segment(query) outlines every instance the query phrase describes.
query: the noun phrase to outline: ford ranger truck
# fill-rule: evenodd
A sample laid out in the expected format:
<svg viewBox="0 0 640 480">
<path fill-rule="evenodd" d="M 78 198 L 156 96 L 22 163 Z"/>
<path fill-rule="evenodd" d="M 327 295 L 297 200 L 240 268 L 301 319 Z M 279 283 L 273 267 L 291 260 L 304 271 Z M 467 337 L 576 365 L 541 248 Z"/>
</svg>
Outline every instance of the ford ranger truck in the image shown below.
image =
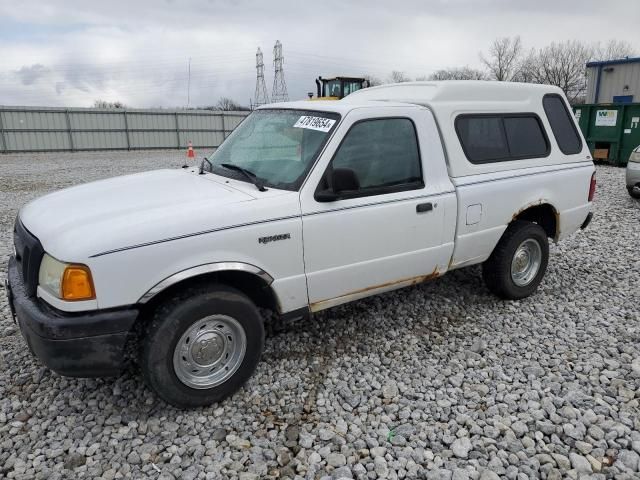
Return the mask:
<svg viewBox="0 0 640 480">
<path fill-rule="evenodd" d="M 287 319 L 309 318 L 313 312 L 441 276 L 447 271 L 481 263 L 486 289 L 505 299 L 520 299 L 532 295 L 543 279 L 549 258 L 549 241 L 558 242 L 589 224 L 595 187 L 594 165 L 563 93 L 556 87 L 503 82 L 456 81 L 406 83 L 363 89 L 339 101 L 282 103 L 258 108 L 197 168 L 157 170 L 94 182 L 50 193 L 25 205 L 19 212 L 14 229 L 15 255 L 10 257 L 7 282 L 11 308 L 31 351 L 47 366 L 63 375 L 84 377 L 117 375 L 129 351 L 135 352 L 145 381 L 163 400 L 184 409 L 218 402 L 239 389 L 257 367 L 264 344 L 263 310 Z"/>
</svg>

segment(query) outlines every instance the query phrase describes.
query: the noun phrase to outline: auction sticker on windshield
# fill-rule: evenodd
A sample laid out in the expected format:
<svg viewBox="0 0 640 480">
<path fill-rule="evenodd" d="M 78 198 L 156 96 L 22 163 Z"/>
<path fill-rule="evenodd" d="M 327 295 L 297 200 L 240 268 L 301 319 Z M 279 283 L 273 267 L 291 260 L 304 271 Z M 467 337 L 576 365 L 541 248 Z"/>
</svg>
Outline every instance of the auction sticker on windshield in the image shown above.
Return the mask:
<svg viewBox="0 0 640 480">
<path fill-rule="evenodd" d="M 328 132 L 336 121 L 332 119 L 312 116 L 301 116 L 293 126 L 295 128 L 303 128 L 315 130 L 324 132 Z"/>
</svg>

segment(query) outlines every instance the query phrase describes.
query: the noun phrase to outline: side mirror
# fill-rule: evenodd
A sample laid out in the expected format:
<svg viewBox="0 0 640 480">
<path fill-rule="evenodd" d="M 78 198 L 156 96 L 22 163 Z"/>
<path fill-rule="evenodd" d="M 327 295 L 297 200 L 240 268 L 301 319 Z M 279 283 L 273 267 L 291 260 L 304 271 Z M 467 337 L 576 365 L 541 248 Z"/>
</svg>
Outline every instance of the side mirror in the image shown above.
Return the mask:
<svg viewBox="0 0 640 480">
<path fill-rule="evenodd" d="M 331 178 L 332 189 L 324 190 L 316 193 L 315 196 L 316 201 L 321 202 L 330 202 L 335 201 L 343 197 L 340 193 L 347 192 L 351 192 L 359 190 L 360 184 L 356 174 L 352 169 L 342 168 L 332 169 Z"/>
<path fill-rule="evenodd" d="M 360 189 L 360 183 L 354 170 L 346 168 L 337 168 L 332 170 L 332 181 L 333 191 L 337 193 L 348 191 L 354 191 Z"/>
<path fill-rule="evenodd" d="M 314 197 L 316 201 L 321 202 L 331 202 L 335 201 L 339 199 L 339 195 L 330 190 L 326 190 L 318 192 L 317 192 Z"/>
<path fill-rule="evenodd" d="M 201 176 L 206 171 L 211 173 L 213 169 L 213 165 L 212 164 L 208 159 L 209 158 L 204 157 L 201 163 L 199 173 Z M 206 169 L 205 167 L 205 163 L 209 165 Z"/>
</svg>

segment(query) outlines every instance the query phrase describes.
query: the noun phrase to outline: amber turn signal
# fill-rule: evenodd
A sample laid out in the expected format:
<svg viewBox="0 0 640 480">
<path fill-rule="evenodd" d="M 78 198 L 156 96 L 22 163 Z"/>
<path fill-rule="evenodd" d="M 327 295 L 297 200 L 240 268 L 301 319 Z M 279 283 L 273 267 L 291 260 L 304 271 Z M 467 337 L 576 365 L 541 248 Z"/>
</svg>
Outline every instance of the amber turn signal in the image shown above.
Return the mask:
<svg viewBox="0 0 640 480">
<path fill-rule="evenodd" d="M 71 301 L 88 300 L 95 299 L 95 292 L 93 282 L 89 268 L 83 265 L 68 265 L 64 271 L 61 284 L 61 296 L 63 300 Z"/>
</svg>

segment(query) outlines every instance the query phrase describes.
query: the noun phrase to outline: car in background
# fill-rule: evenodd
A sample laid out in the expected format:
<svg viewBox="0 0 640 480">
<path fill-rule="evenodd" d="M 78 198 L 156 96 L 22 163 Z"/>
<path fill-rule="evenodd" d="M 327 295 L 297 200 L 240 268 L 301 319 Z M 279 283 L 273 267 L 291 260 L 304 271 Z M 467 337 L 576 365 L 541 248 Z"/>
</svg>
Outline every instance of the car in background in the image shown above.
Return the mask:
<svg viewBox="0 0 640 480">
<path fill-rule="evenodd" d="M 629 193 L 633 198 L 640 199 L 640 145 L 632 151 L 627 165 L 626 174 L 626 183 Z"/>
</svg>

